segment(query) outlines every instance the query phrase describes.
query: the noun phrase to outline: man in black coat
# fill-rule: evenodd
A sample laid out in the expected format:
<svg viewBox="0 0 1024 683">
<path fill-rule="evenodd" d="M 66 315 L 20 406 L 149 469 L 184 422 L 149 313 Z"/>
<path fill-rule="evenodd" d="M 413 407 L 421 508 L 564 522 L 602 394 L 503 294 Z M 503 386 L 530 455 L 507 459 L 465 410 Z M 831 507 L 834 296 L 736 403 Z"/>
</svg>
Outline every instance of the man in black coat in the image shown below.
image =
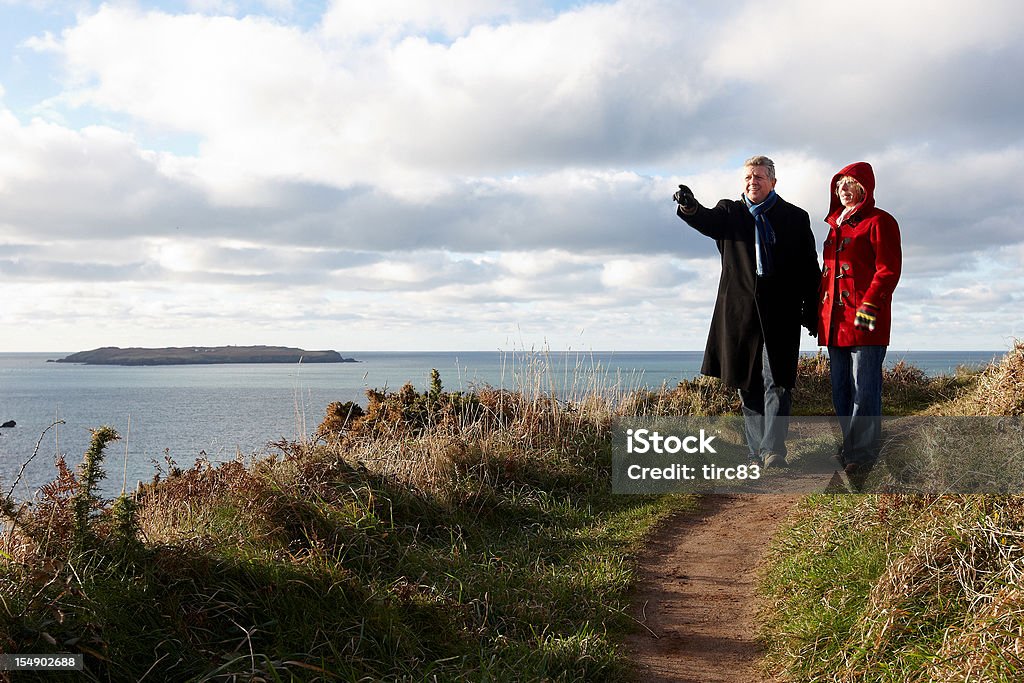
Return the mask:
<svg viewBox="0 0 1024 683">
<path fill-rule="evenodd" d="M 769 467 L 786 465 L 785 443 L 798 362 L 801 324 L 815 334 L 817 330 L 817 296 L 821 274 L 807 212 L 777 196 L 774 162 L 765 156 L 756 156 L 744 162 L 744 193 L 739 200 L 722 199 L 713 209 L 702 207 L 684 184 L 675 195 L 678 216 L 701 233 L 715 240 L 723 263 L 717 298 L 701 370 L 702 374 L 721 378 L 726 385 L 739 389 L 751 462 Z"/>
</svg>

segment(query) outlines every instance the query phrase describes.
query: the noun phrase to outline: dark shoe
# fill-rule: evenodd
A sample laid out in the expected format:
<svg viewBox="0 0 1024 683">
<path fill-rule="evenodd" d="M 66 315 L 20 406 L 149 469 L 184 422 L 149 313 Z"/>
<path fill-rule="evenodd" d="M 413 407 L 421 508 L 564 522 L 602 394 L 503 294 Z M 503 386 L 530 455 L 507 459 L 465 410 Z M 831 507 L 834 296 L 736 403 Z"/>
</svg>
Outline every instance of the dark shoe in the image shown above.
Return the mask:
<svg viewBox="0 0 1024 683">
<path fill-rule="evenodd" d="M 840 446 L 836 453 L 832 457 L 833 460 L 838 463 L 840 469 L 845 468 L 847 464 L 842 446 Z"/>
<path fill-rule="evenodd" d="M 851 492 L 858 493 L 862 491 L 865 483 L 873 467 L 873 463 L 850 462 L 839 472 L 844 484 Z"/>
<path fill-rule="evenodd" d="M 752 453 L 748 455 L 747 466 L 756 466 L 760 467 L 764 466 L 764 462 L 759 454 Z"/>
</svg>

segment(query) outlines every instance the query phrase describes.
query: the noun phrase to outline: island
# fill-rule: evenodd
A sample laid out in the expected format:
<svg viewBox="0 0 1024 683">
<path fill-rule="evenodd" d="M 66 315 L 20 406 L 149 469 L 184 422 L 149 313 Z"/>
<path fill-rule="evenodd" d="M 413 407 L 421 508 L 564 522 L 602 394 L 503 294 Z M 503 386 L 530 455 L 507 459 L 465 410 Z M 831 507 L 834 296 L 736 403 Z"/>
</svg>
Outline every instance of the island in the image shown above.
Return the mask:
<svg viewBox="0 0 1024 683">
<path fill-rule="evenodd" d="M 72 354 L 49 362 L 97 365 L 140 366 L 245 363 L 348 363 L 359 362 L 353 358 L 346 358 L 332 350 L 309 351 L 297 348 L 274 346 L 230 346 L 212 347 L 190 346 L 191 347 L 135 348 L 104 347 Z"/>
</svg>

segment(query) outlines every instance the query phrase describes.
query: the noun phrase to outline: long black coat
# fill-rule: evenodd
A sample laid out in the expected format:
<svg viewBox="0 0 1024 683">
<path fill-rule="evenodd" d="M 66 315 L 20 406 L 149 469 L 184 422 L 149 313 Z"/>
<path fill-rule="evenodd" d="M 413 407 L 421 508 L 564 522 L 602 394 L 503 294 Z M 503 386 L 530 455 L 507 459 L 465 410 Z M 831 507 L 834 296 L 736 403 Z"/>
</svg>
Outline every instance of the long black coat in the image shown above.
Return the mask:
<svg viewBox="0 0 1024 683">
<path fill-rule="evenodd" d="M 729 386 L 754 391 L 761 385 L 762 361 L 760 351 L 763 342 L 766 346 L 775 384 L 791 388 L 795 385 L 801 325 L 813 331 L 817 326 L 817 295 L 821 274 L 807 212 L 780 198 L 766 214 L 775 234 L 774 274 L 758 278 L 755 268 L 754 220 L 743 201 L 722 199 L 713 210 L 700 206 L 694 215 L 688 216 L 678 210 L 679 217 L 703 234 L 716 240 L 721 257 L 722 269 L 716 303 L 701 370 L 702 374 L 718 377 Z"/>
</svg>

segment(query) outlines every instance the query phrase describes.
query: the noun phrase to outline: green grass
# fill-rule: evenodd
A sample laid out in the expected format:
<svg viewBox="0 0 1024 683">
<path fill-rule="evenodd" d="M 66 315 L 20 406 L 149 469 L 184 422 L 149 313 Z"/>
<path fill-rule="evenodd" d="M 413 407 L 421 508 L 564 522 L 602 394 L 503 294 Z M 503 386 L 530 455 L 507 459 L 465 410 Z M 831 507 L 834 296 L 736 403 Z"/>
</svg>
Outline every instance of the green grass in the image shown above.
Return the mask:
<svg viewBox="0 0 1024 683">
<path fill-rule="evenodd" d="M 763 632 L 769 644 L 769 665 L 796 681 L 859 681 L 1020 680 L 1024 667 L 1020 646 L 1024 640 L 1024 595 L 1019 581 L 1024 554 L 1020 546 L 1024 505 L 1021 497 L 963 496 L 956 497 L 820 496 L 805 498 L 794 522 L 773 544 L 762 588 L 766 598 L 762 608 Z"/>
<path fill-rule="evenodd" d="M 92 503 L 86 512 L 79 501 L 92 498 L 86 488 L 51 486 L 38 509 L 14 511 L 0 570 L 4 598 L 0 605 L 0 650 L 19 652 L 82 652 L 88 680 L 198 680 L 248 678 L 275 680 L 618 681 L 631 675 L 618 642 L 635 624 L 626 614 L 638 547 L 653 524 L 691 501 L 682 497 L 625 497 L 610 494 L 610 459 L 601 418 L 582 418 L 577 411 L 542 406 L 543 420 L 522 405 L 520 415 L 482 434 L 447 430 L 387 436 L 377 423 L 371 439 L 288 446 L 287 453 L 246 468 L 236 461 L 213 467 L 203 462 L 144 490 L 135 510 Z M 100 459 L 89 460 L 95 481 Z"/>
<path fill-rule="evenodd" d="M 609 427 L 615 415 L 719 414 L 736 410 L 736 394 L 705 378 L 661 392 L 634 391 L 609 399 L 597 391 L 569 400 L 485 388 L 471 394 L 445 393 L 437 376 L 429 391 L 373 392 L 365 412 L 334 404 L 314 442 L 281 443 L 279 455 L 253 464 L 200 462 L 147 487 L 133 500 L 100 501 L 92 488 L 102 476 L 102 443 L 77 477 L 63 465 L 32 508 L 0 500 L 0 652 L 82 652 L 86 680 L 619 681 L 634 676 L 619 643 L 636 625 L 627 613 L 637 553 L 657 521 L 694 501 L 685 497 L 614 496 L 610 492 Z M 1014 680 L 1022 668 L 1013 648 L 1022 643 L 1024 515 L 1020 497 L 942 500 L 864 496 L 814 496 L 804 501 L 799 519 L 775 544 L 767 572 L 765 621 L 771 665 L 794 680 L 965 680 L 964 667 L 980 667 L 991 680 Z M 904 367 L 887 376 L 890 410 L 908 414 L 949 399 L 957 406 L 977 404 L 972 386 L 994 391 L 1017 380 L 961 376 L 933 382 Z M 827 365 L 814 358 L 803 361 L 796 403 L 799 414 L 828 414 Z"/>
<path fill-rule="evenodd" d="M 788 681 L 930 682 L 935 681 L 1024 681 L 1024 495 L 919 496 L 887 494 L 850 496 L 808 495 L 792 520 L 772 544 L 762 578 L 762 634 L 768 646 L 768 667 Z M 977 416 L 989 413 L 1020 418 L 1024 391 L 1024 344 L 1018 342 L 1003 360 L 981 372 L 928 380 L 912 369 L 899 368 L 887 382 L 892 414 L 960 415 Z M 933 421 L 929 434 L 940 442 L 946 430 L 964 429 L 956 420 Z M 1012 439 L 1017 432 L 1004 422 L 999 432 Z M 924 440 L 916 446 L 926 450 L 930 443 Z M 1019 453 L 1012 467 L 1019 467 Z"/>
<path fill-rule="evenodd" d="M 886 568 L 890 555 L 904 551 L 909 540 L 892 535 L 890 528 L 862 512 L 859 496 L 808 496 L 801 504 L 799 520 L 773 543 L 769 569 L 761 585 L 769 598 L 762 617 L 768 622 L 763 632 L 771 635 L 772 665 L 784 667 L 795 680 L 826 680 L 828 673 L 838 671 L 857 659 L 863 646 L 852 636 L 868 600 L 868 594 Z"/>
</svg>

